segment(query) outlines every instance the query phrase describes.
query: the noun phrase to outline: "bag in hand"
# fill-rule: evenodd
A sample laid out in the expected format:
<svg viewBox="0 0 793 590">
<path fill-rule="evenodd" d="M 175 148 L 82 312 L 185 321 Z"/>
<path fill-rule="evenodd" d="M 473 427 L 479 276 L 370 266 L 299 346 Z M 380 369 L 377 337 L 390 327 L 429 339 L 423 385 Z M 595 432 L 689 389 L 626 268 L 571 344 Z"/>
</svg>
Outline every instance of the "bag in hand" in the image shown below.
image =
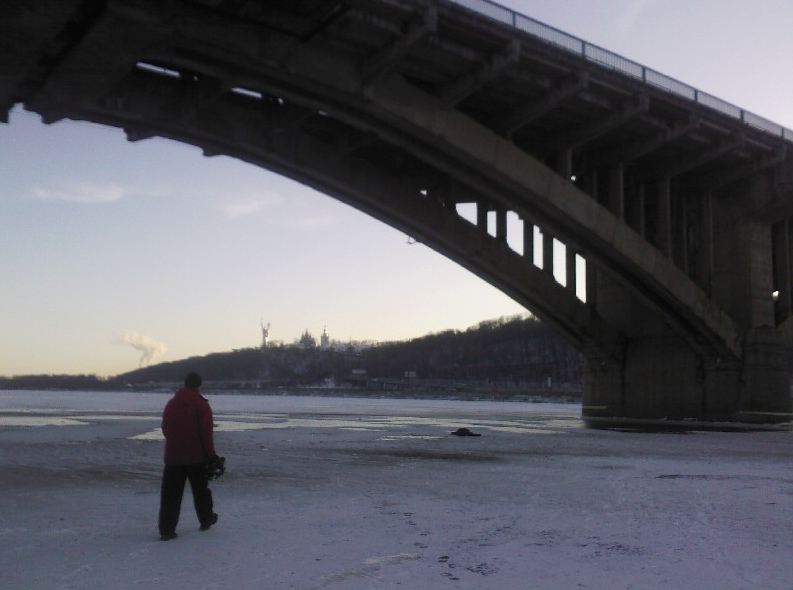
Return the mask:
<svg viewBox="0 0 793 590">
<path fill-rule="evenodd" d="M 205 465 L 205 475 L 207 480 L 217 479 L 225 473 L 225 457 L 214 455 Z"/>
</svg>

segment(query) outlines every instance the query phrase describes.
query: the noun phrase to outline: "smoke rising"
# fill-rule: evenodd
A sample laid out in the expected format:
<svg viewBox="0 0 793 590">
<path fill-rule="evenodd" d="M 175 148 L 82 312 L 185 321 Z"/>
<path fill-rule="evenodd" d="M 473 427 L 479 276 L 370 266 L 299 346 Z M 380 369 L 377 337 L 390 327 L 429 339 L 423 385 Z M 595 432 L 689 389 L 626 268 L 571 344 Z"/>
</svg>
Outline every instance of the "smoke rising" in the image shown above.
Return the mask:
<svg viewBox="0 0 793 590">
<path fill-rule="evenodd" d="M 167 348 L 165 344 L 147 336 L 134 332 L 126 331 L 117 340 L 117 344 L 126 344 L 141 352 L 141 357 L 139 363 L 139 367 L 143 367 L 151 363 L 153 360 L 166 352 Z"/>
</svg>

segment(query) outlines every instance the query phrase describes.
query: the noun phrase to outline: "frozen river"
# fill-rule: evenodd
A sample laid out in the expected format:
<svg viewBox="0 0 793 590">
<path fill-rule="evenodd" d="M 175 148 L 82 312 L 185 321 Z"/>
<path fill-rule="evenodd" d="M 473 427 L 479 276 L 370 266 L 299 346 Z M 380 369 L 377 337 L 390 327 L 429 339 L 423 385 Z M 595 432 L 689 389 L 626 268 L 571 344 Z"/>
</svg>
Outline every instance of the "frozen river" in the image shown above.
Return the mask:
<svg viewBox="0 0 793 590">
<path fill-rule="evenodd" d="M 547 404 L 209 395 L 217 423 L 216 447 L 227 458 L 228 474 L 212 486 L 220 522 L 208 532 L 200 532 L 187 491 L 176 541 L 159 542 L 156 525 L 162 445 L 157 426 L 168 394 L 0 391 L 0 587 L 7 590 L 210 589 L 502 589 L 793 589 L 793 432 L 648 433 L 587 430 L 579 420 L 579 406 Z M 458 427 L 468 427 L 482 437 L 449 436 Z"/>
</svg>

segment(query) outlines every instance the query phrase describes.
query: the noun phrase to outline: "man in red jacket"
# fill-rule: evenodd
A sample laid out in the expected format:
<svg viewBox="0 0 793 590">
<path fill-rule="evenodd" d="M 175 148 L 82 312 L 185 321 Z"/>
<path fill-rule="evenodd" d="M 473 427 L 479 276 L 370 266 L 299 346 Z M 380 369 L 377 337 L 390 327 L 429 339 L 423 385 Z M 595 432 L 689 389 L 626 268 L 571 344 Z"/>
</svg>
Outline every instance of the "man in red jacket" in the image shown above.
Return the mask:
<svg viewBox="0 0 793 590">
<path fill-rule="evenodd" d="M 200 375 L 191 372 L 185 377 L 184 386 L 168 401 L 163 412 L 162 429 L 165 439 L 164 461 L 165 465 L 162 480 L 159 519 L 159 531 L 163 542 L 177 537 L 175 532 L 179 517 L 185 482 L 189 479 L 195 508 L 202 531 L 208 530 L 219 518 L 213 511 L 213 502 L 205 470 L 206 463 L 216 455 L 213 442 L 213 416 L 208 401 L 198 392 L 202 382 Z"/>
</svg>

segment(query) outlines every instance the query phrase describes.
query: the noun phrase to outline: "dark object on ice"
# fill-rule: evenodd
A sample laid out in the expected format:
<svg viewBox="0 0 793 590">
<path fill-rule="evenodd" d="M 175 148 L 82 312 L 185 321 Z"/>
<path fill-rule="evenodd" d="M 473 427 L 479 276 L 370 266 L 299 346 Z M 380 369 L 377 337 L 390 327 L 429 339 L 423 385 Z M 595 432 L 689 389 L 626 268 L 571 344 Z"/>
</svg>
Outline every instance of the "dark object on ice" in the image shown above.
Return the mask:
<svg viewBox="0 0 793 590">
<path fill-rule="evenodd" d="M 161 535 L 160 540 L 163 541 L 168 541 L 177 538 L 178 535 L 174 532 L 170 532 L 172 533 L 168 533 Z"/>
<path fill-rule="evenodd" d="M 221 457 L 216 455 L 205 464 L 205 471 L 206 479 L 209 480 L 220 478 L 225 472 L 225 457 Z"/>
<path fill-rule="evenodd" d="M 481 434 L 473 432 L 468 429 L 463 427 L 451 432 L 452 435 L 459 436 L 481 436 Z"/>
<path fill-rule="evenodd" d="M 213 513 L 209 520 L 205 522 L 200 525 L 200 529 L 201 531 L 205 531 L 209 529 L 210 527 L 218 522 L 218 515 L 217 513 Z"/>
</svg>

